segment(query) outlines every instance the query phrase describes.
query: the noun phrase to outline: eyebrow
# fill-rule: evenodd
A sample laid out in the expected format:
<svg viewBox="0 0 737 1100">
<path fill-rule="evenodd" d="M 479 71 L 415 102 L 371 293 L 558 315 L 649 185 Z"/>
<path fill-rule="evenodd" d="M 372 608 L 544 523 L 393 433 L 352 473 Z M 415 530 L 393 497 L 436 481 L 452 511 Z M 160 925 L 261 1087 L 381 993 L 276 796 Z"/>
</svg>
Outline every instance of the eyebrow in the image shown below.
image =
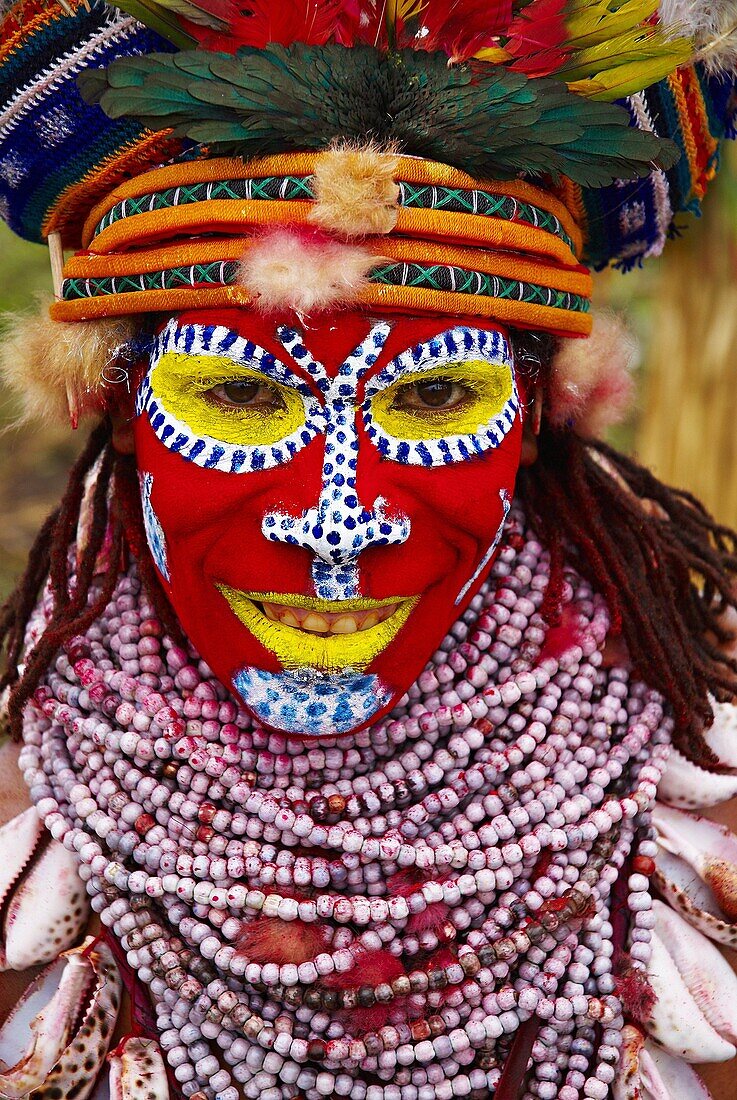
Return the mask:
<svg viewBox="0 0 737 1100">
<path fill-rule="evenodd" d="M 150 371 L 158 366 L 164 356 L 174 356 L 178 359 L 202 358 L 229 364 L 235 369 L 248 370 L 296 389 L 302 393 L 317 397 L 319 394 L 310 376 L 303 371 L 290 359 L 286 362 L 274 352 L 270 351 L 252 339 L 224 326 L 205 326 L 197 324 L 173 325 L 171 321 L 166 329 L 156 337 L 150 360 Z"/>
</svg>

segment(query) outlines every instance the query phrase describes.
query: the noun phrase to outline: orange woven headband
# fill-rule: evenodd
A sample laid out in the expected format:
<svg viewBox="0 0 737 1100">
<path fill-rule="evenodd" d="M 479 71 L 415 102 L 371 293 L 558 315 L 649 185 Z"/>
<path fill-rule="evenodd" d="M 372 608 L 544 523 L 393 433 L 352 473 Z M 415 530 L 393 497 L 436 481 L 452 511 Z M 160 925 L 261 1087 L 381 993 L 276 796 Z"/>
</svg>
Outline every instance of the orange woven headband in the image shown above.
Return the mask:
<svg viewBox="0 0 737 1100">
<path fill-rule="evenodd" d="M 393 201 L 387 226 L 360 238 L 377 259 L 356 302 L 379 310 L 487 317 L 509 325 L 580 336 L 590 332 L 591 275 L 578 262 L 582 244 L 580 231 L 563 201 L 525 182 L 482 183 L 451 167 L 415 158 L 391 156 Z M 83 231 L 85 249 L 64 265 L 61 299 L 52 306 L 53 319 L 74 321 L 155 311 L 177 312 L 198 307 L 251 305 L 255 288 L 242 284 L 239 269 L 241 261 L 266 228 L 322 225 L 317 181 L 333 153 L 280 155 L 249 162 L 226 159 L 195 161 L 150 171 L 117 188 L 91 212 Z"/>
</svg>

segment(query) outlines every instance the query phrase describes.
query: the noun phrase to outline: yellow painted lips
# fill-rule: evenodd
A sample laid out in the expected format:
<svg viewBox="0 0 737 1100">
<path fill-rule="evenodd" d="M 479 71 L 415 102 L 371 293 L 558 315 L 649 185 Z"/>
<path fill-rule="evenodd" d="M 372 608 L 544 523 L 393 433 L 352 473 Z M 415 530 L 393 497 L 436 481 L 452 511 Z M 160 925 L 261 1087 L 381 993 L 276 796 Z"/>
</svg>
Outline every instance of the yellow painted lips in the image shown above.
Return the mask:
<svg viewBox="0 0 737 1100">
<path fill-rule="evenodd" d="M 398 597 L 381 600 L 358 599 L 347 601 L 330 601 L 294 594 L 272 593 L 247 593 L 221 583 L 217 587 L 239 619 L 264 647 L 274 653 L 285 668 L 313 667 L 328 671 L 347 668 L 364 669 L 390 643 L 407 620 L 419 597 Z"/>
</svg>

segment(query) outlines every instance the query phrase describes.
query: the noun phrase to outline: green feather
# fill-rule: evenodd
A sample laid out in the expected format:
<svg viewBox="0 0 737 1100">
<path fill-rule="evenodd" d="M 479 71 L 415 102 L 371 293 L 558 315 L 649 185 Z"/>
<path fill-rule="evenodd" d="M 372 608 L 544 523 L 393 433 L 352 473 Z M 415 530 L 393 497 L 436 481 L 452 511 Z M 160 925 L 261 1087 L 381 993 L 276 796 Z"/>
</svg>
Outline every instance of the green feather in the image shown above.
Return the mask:
<svg viewBox="0 0 737 1100">
<path fill-rule="evenodd" d="M 235 56 L 195 50 L 118 59 L 106 71 L 86 72 L 78 80 L 85 100 L 98 103 L 111 118 L 131 116 L 152 129 L 172 128 L 177 135 L 209 146 L 212 152 L 249 157 L 260 153 L 325 148 L 336 138 L 398 142 L 404 152 L 452 164 L 479 178 L 502 179 L 517 176 L 567 176 L 583 186 L 596 187 L 647 175 L 655 165 L 669 168 L 678 154 L 673 144 L 631 127 L 627 111 L 615 105 L 583 99 L 554 79 L 531 79 L 503 68 L 470 64 L 449 67 L 445 54 L 404 50 L 388 55 L 371 47 L 311 46 L 296 44 L 288 47 L 242 48 Z"/>
</svg>

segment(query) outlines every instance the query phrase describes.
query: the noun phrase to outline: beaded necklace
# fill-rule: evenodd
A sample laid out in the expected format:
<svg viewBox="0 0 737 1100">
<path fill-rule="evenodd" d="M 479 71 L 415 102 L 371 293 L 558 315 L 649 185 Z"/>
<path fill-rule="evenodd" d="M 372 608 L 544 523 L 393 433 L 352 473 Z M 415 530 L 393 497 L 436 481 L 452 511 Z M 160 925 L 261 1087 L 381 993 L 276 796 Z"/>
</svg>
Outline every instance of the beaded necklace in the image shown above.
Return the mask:
<svg viewBox="0 0 737 1100">
<path fill-rule="evenodd" d="M 549 558 L 515 506 L 490 578 L 394 711 L 369 729 L 341 739 L 300 741 L 258 728 L 199 659 L 164 636 L 133 567 L 122 575 L 107 610 L 83 638 L 75 638 L 62 650 L 27 713 L 21 763 L 33 799 L 53 836 L 78 853 L 93 907 L 123 947 L 129 964 L 149 990 L 161 1044 L 183 1096 L 223 1100 L 347 1096 L 363 1100 L 426 1100 L 503 1095 L 524 1042 L 521 1100 L 604 1100 L 614 1077 L 624 1019 L 612 968 L 623 951 L 634 970 L 645 970 L 652 922 L 648 878 L 654 853 L 648 818 L 668 751 L 672 724 L 657 694 L 602 660 L 609 620 L 603 601 L 573 569 L 566 569 L 561 623 L 549 629 L 539 611 L 549 579 Z M 28 628 L 31 643 L 49 612 L 45 596 Z M 617 909 L 630 913 L 624 931 Z"/>
</svg>

